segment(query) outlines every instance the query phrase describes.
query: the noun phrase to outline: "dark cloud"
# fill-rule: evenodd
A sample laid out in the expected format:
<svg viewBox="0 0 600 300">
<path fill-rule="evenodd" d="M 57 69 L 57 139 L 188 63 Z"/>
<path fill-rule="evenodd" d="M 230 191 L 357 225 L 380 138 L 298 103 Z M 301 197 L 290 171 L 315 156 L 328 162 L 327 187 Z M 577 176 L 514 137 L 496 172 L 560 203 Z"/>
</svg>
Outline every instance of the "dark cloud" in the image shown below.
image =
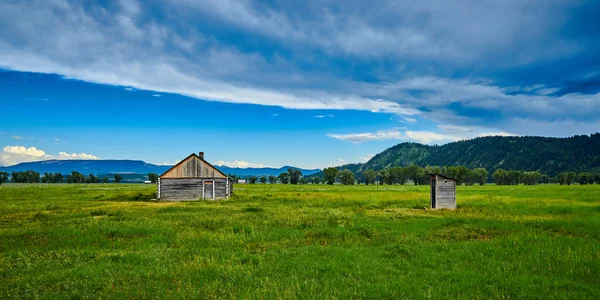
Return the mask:
<svg viewBox="0 0 600 300">
<path fill-rule="evenodd" d="M 58 0 L 54 1 L 8 1 L 0 3 L 0 66 L 16 70 L 53 73 L 88 81 L 182 94 L 208 100 L 281 106 L 296 109 L 350 109 L 403 114 L 445 125 L 469 124 L 517 133 L 536 131 L 546 134 L 558 124 L 572 127 L 561 131 L 576 133 L 599 120 L 600 60 L 600 2 L 596 1 L 376 1 L 277 1 L 273 2 L 232 0 L 180 1 L 140 1 L 130 0 L 99 2 Z"/>
</svg>

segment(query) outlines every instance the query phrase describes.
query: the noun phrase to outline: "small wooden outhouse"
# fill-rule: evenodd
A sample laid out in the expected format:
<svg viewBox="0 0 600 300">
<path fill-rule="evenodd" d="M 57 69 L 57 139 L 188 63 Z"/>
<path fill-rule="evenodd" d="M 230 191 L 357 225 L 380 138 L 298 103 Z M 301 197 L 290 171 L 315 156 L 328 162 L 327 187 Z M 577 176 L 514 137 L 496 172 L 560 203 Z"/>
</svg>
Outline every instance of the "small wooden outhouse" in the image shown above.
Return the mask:
<svg viewBox="0 0 600 300">
<path fill-rule="evenodd" d="M 203 151 L 198 154 L 192 154 L 159 176 L 157 187 L 157 196 L 158 200 L 169 201 L 196 200 L 207 200 L 228 199 L 231 194 L 232 188 L 232 184 L 229 177 L 205 160 Z"/>
<path fill-rule="evenodd" d="M 430 178 L 430 197 L 431 209 L 456 209 L 456 179 L 441 175 L 437 174 L 429 174 Z"/>
</svg>

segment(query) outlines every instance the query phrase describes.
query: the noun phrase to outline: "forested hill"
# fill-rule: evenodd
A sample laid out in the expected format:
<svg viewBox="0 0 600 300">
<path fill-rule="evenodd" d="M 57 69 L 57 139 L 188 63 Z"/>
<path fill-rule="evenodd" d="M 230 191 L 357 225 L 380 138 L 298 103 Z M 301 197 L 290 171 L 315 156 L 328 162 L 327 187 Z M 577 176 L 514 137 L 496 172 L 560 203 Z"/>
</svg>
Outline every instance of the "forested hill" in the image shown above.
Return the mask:
<svg viewBox="0 0 600 300">
<path fill-rule="evenodd" d="M 410 165 L 427 166 L 450 166 L 461 165 L 470 168 L 485 168 L 491 172 L 500 168 L 508 170 L 537 171 L 554 177 L 558 172 L 569 171 L 581 172 L 586 171 L 600 171 L 600 133 L 596 133 L 589 136 L 577 136 L 566 138 L 529 137 L 483 137 L 451 143 L 439 146 L 431 146 L 415 143 L 402 143 L 387 149 L 376 155 L 365 164 L 340 166 L 339 169 L 347 168 L 356 173 L 369 169 L 379 170 L 395 166 L 406 166 Z"/>
</svg>

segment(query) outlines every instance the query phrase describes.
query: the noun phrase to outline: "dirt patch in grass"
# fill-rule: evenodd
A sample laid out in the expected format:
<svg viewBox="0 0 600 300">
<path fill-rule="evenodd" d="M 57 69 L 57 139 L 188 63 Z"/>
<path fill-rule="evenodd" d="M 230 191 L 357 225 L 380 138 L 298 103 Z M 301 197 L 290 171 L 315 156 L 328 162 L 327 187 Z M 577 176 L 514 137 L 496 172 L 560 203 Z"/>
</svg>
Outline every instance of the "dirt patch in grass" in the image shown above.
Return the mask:
<svg viewBox="0 0 600 300">
<path fill-rule="evenodd" d="M 480 227 L 472 224 L 466 224 L 464 225 L 447 225 L 444 227 L 435 231 L 430 235 L 429 240 L 436 241 L 434 240 L 453 241 L 459 242 L 462 241 L 486 241 L 505 236 L 508 234 L 501 229 Z"/>
</svg>

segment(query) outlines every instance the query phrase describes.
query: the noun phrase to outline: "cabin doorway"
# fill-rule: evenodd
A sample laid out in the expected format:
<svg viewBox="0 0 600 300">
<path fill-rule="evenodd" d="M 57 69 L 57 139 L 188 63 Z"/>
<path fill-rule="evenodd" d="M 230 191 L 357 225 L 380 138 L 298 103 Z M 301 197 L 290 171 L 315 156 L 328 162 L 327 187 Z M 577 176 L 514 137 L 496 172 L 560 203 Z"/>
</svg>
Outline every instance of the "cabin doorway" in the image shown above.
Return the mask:
<svg viewBox="0 0 600 300">
<path fill-rule="evenodd" d="M 203 195 L 203 199 L 213 199 L 214 201 L 214 182 L 212 181 L 204 181 Z"/>
</svg>

